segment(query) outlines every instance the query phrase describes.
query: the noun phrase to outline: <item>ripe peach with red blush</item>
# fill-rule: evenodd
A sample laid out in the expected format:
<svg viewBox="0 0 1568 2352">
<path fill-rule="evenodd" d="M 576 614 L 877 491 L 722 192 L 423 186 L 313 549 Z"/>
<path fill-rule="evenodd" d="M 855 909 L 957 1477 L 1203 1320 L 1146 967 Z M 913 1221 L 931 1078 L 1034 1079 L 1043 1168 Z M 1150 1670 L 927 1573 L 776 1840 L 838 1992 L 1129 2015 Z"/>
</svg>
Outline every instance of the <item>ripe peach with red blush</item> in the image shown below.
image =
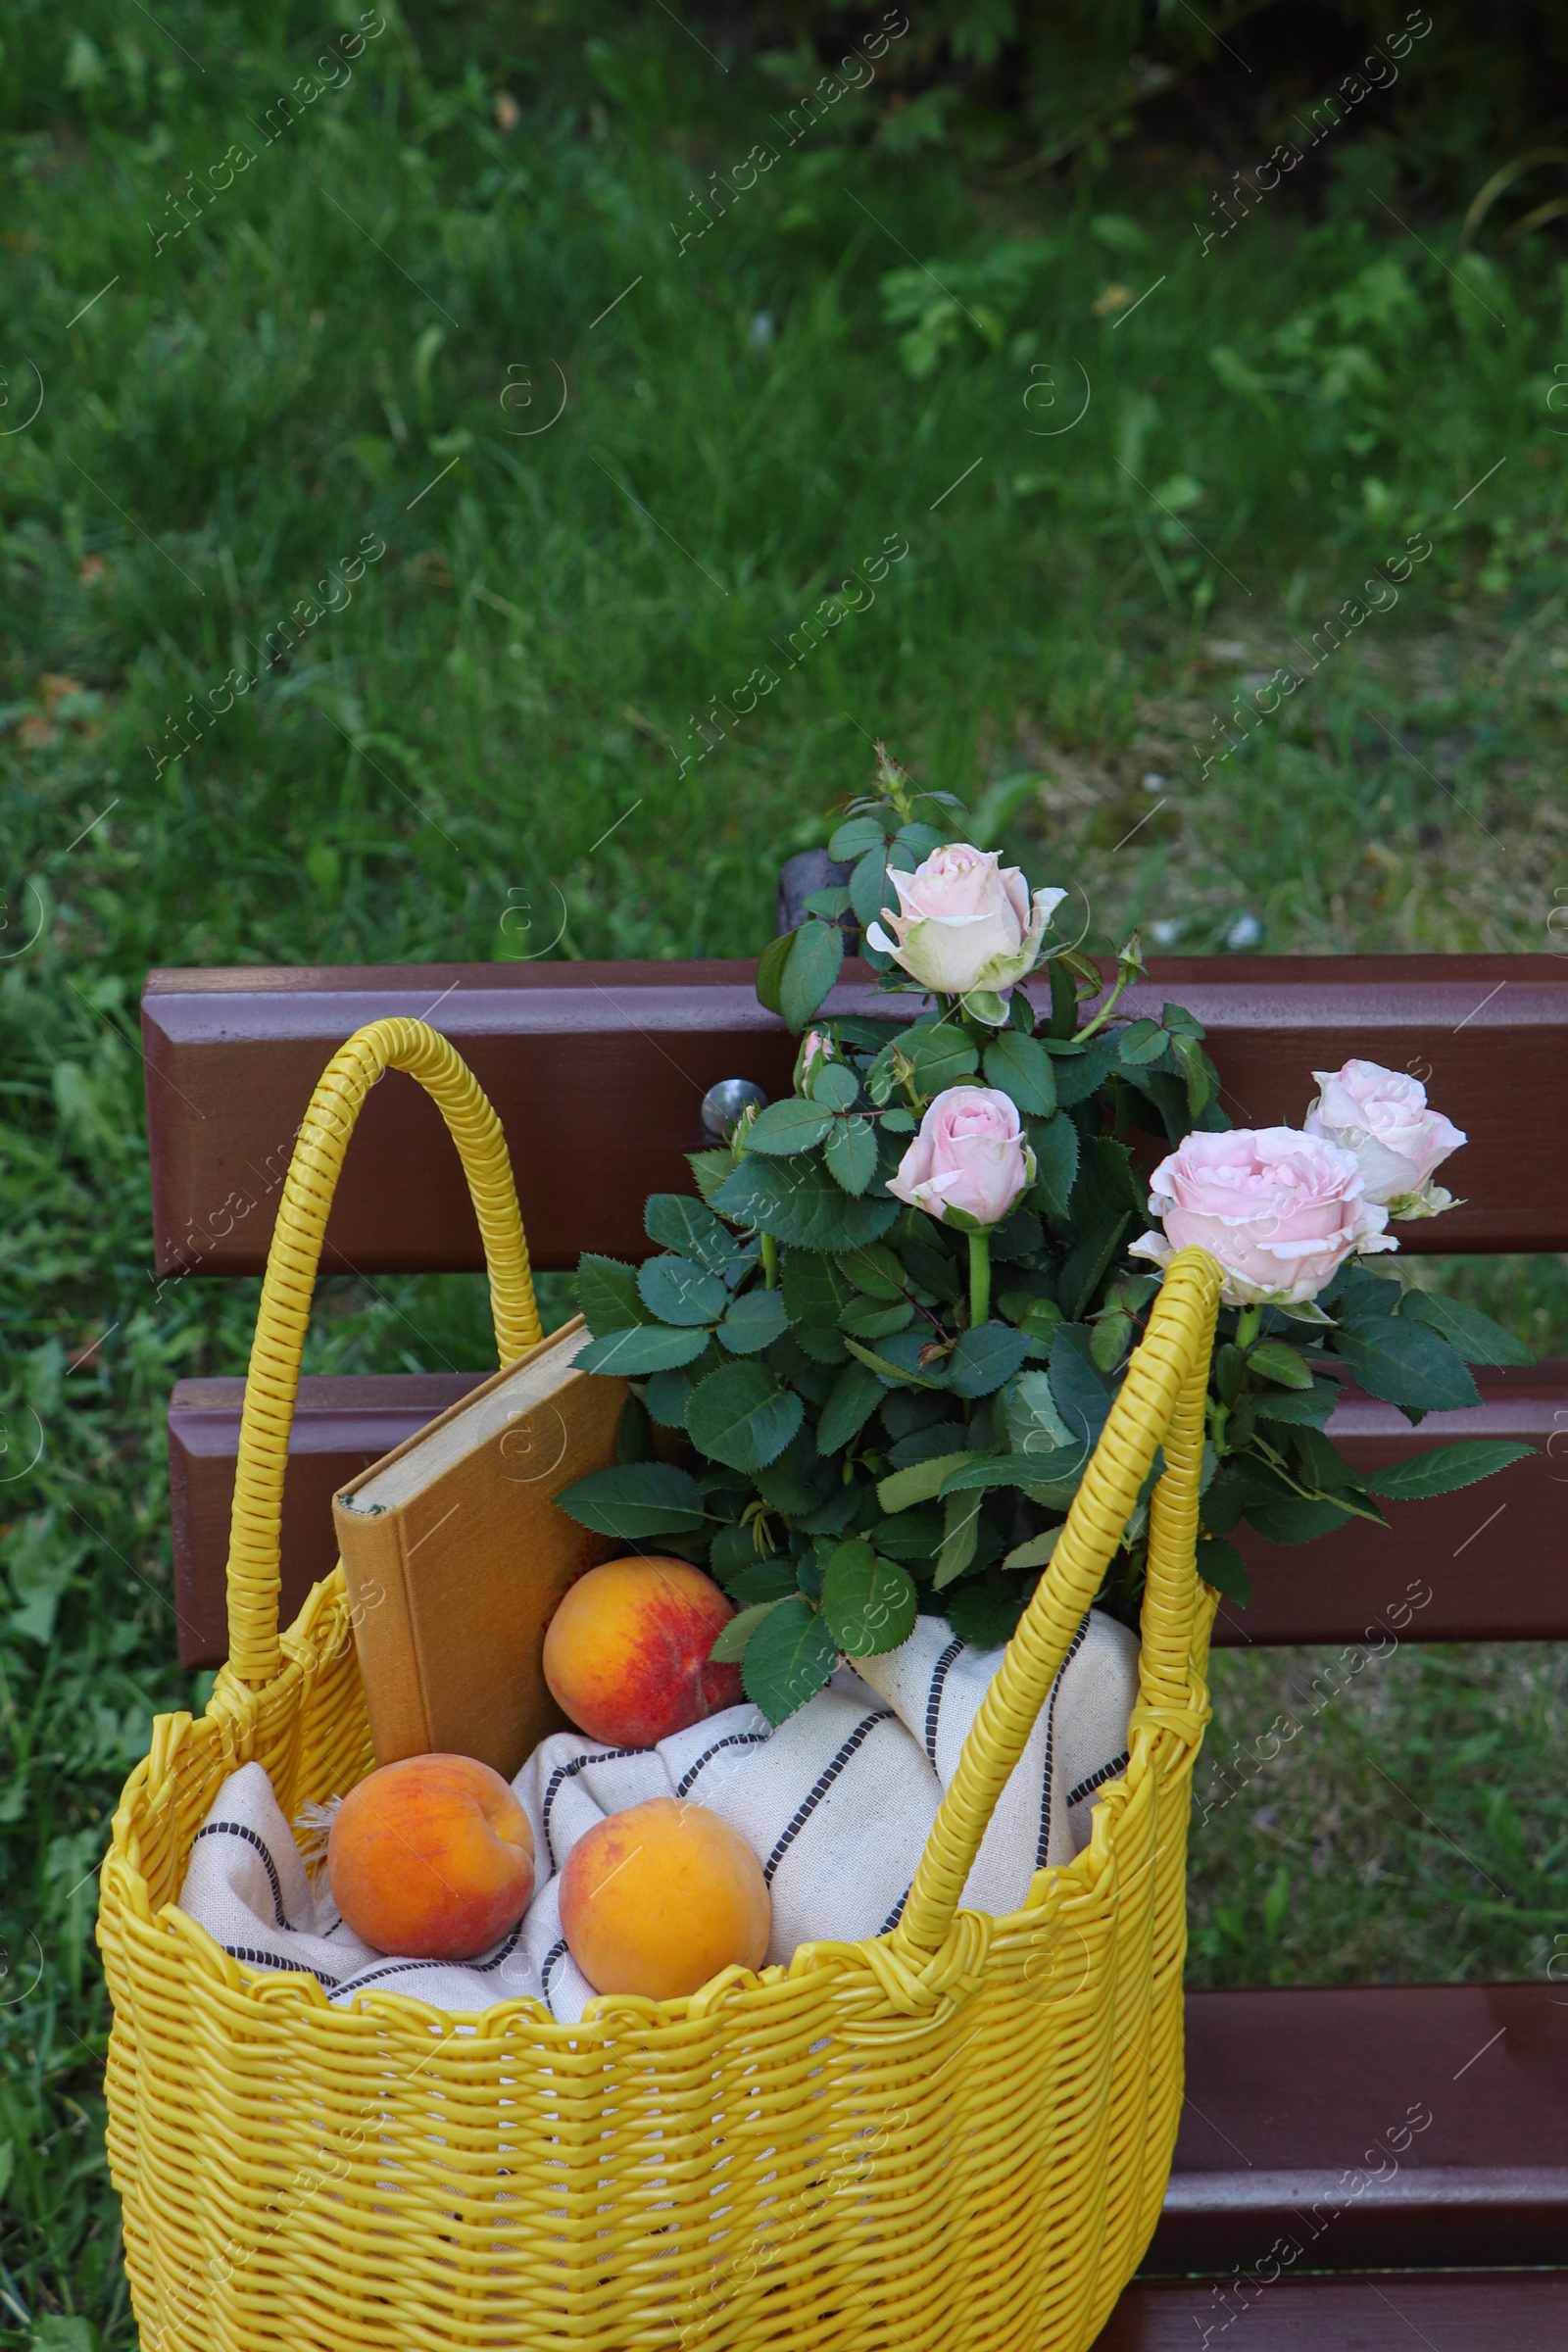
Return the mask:
<svg viewBox="0 0 1568 2352">
<path fill-rule="evenodd" d="M 569 1720 L 591 1738 L 615 1746 L 646 1747 L 742 1700 L 740 1667 L 713 1663 L 709 1655 L 715 1638 L 735 1612 L 718 1587 L 698 1568 L 678 1559 L 625 1557 L 593 1568 L 566 1592 L 546 1632 L 542 1667 L 550 1690 Z"/>
<path fill-rule="evenodd" d="M 428 1752 L 374 1771 L 343 1799 L 333 1818 L 326 1855 L 332 1897 L 354 1935 L 384 1952 L 450 1961 L 473 1958 L 516 1925 L 531 1898 L 535 1882 L 534 1842 L 527 1815 L 507 1782 L 488 1765 L 462 1755 Z"/>
</svg>

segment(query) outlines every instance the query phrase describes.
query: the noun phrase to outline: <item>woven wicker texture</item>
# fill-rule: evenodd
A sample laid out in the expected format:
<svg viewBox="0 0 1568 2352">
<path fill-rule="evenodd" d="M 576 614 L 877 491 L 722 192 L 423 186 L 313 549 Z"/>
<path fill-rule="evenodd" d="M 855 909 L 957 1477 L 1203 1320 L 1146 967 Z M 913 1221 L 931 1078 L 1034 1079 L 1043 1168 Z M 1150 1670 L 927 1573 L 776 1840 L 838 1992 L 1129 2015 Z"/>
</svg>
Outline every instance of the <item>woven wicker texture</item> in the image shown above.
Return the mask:
<svg viewBox="0 0 1568 2352">
<path fill-rule="evenodd" d="M 163 1715 L 121 1801 L 102 1877 L 99 1936 L 116 2013 L 108 2068 L 109 2141 L 143 2352 L 450 2352 L 461 2346 L 540 2352 L 1084 2352 L 1148 2244 L 1164 2194 L 1181 2100 L 1186 1834 L 1193 1764 L 1208 1711 L 1203 1676 L 1214 1597 L 1194 1571 L 1203 1398 L 1220 1271 L 1198 1250 L 1175 1257 L 1053 1558 L 977 1718 L 896 1931 L 863 1944 L 811 1944 L 759 1978 L 731 1969 L 686 2001 L 602 1998 L 574 2028 L 525 1998 L 461 2021 L 393 1993 L 367 1992 L 335 2011 L 314 1979 L 259 1971 L 224 1953 L 175 1906 L 191 1840 L 225 1775 L 251 1759 L 268 1768 L 286 1815 L 354 1785 L 373 1764 L 341 1569 L 316 1589 L 280 1644 L 276 1633 L 278 1502 L 303 1335 L 332 1188 L 360 1101 L 384 1066 L 408 1068 L 437 1097 L 464 1156 L 486 1243 L 504 1360 L 538 1334 L 506 1152 L 490 1107 L 448 1044 L 412 1021 L 364 1029 L 332 1061 L 308 1114 L 279 1212 L 250 1371 L 229 1569 L 233 1653 L 203 1720 Z M 1099 1791 L 1090 1845 L 1072 1866 L 1039 1873 L 1024 1910 L 999 1920 L 956 1908 L 985 1827 L 1161 1443 L 1166 1469 L 1153 1497 L 1140 1677 L 1126 1774 Z"/>
</svg>

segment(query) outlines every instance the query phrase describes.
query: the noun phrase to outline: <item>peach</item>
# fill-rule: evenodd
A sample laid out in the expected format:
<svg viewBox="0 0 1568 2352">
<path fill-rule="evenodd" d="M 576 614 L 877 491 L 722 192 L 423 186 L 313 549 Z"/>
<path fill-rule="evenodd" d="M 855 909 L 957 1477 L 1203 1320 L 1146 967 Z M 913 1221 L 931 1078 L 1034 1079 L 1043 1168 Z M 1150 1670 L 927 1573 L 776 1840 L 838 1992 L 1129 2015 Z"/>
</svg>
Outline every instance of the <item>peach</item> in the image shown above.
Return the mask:
<svg viewBox="0 0 1568 2352">
<path fill-rule="evenodd" d="M 563 1870 L 560 1893 L 562 1926 L 572 1959 L 596 1990 L 666 1999 L 690 1994 L 730 1964 L 758 1970 L 765 1955 L 770 1930 L 770 1900 L 760 1864 L 740 1834 L 718 1815 L 697 1804 L 662 1796 L 609 1816 L 575 1844 Z"/>
<path fill-rule="evenodd" d="M 679 1559 L 624 1557 L 594 1568 L 568 1589 L 546 1631 L 542 1668 L 550 1690 L 570 1721 L 591 1738 L 616 1747 L 646 1747 L 743 1699 L 740 1667 L 710 1662 L 712 1641 L 735 1612 L 718 1587 L 699 1569 Z"/>
<path fill-rule="evenodd" d="M 427 1752 L 375 1770 L 344 1798 L 332 1821 L 327 1849 L 328 1877 L 333 1899 L 354 1934 L 384 1952 L 458 1961 L 477 1955 L 516 1924 L 531 1898 L 535 1882 L 534 1842 L 528 1817 L 508 1784 L 489 1765 L 462 1755 Z"/>
</svg>

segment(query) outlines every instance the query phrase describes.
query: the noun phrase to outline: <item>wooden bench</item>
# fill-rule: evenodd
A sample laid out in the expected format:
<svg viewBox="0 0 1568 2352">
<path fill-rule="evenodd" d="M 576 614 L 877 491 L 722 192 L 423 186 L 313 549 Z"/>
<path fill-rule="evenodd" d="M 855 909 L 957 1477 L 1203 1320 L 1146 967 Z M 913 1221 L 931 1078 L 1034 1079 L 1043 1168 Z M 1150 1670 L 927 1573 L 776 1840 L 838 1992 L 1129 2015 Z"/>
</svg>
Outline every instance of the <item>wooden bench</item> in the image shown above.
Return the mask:
<svg viewBox="0 0 1568 2352">
<path fill-rule="evenodd" d="M 1309 2345 L 1478 2352 L 1568 2346 L 1568 1986 L 1537 1984 L 1206 1991 L 1188 1996 L 1188 2103 L 1166 2208 L 1146 2265 L 1102 2340 L 1103 2352 L 1156 2352 L 1228 2337 L 1238 2352 Z M 535 1265 L 569 1269 L 584 1248 L 639 1258 L 645 1194 L 691 1188 L 684 1153 L 705 1144 L 701 1098 L 719 1078 L 753 1077 L 773 1097 L 788 1091 L 794 1042 L 756 1003 L 750 963 L 705 962 L 153 972 L 142 1003 L 158 1276 L 169 1280 L 260 1272 L 295 1130 L 329 1054 L 364 1021 L 391 1012 L 432 1019 L 467 1057 L 504 1120 Z M 1233 1118 L 1251 1125 L 1300 1121 L 1314 1070 L 1358 1054 L 1422 1075 L 1471 1142 L 1452 1173 L 1467 1204 L 1405 1239 L 1443 1252 L 1565 1250 L 1568 1238 L 1568 964 L 1549 956 L 1172 959 L 1155 963 L 1133 1010 L 1180 1000 L 1204 1022 Z M 1392 1510 L 1394 1535 L 1363 1528 L 1292 1551 L 1248 1539 L 1254 1603 L 1220 1613 L 1221 1643 L 1563 1638 L 1568 1632 L 1568 1554 L 1553 1434 L 1568 1433 L 1568 1363 L 1480 1375 L 1481 1406 L 1428 1417 L 1414 1437 L 1394 1408 L 1351 1396 L 1331 1425 L 1353 1458 L 1368 1464 L 1462 1434 L 1520 1435 L 1542 1450 L 1486 1488 Z M 438 1116 L 412 1081 L 394 1073 L 367 1105 L 331 1216 L 325 1267 L 368 1276 L 479 1267 L 478 1234 Z M 484 1376 L 473 1370 L 305 1381 L 294 1432 L 283 1534 L 285 1622 L 334 1558 L 328 1500 L 334 1488 Z M 169 1417 L 180 1659 L 215 1664 L 223 1652 L 222 1573 L 242 1381 L 179 1382 Z M 832 1009 L 880 1010 L 865 967 L 849 962 Z M 1433 2122 L 1396 2159 L 1377 2153 L 1394 2123 L 1420 2102 Z"/>
</svg>

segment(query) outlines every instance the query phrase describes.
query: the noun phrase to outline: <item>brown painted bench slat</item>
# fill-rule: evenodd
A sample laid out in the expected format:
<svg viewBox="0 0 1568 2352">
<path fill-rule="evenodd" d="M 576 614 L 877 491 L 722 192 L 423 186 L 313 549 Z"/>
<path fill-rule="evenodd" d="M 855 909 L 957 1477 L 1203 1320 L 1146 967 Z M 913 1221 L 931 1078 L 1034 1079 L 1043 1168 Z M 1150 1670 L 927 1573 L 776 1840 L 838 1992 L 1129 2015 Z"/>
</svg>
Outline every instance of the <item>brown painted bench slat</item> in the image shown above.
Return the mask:
<svg viewBox="0 0 1568 2352">
<path fill-rule="evenodd" d="M 586 1247 L 628 1257 L 646 1253 L 640 1211 L 647 1191 L 691 1189 L 684 1152 L 703 1144 L 700 1098 L 720 1077 L 755 1077 L 772 1097 L 788 1091 L 795 1043 L 755 999 L 751 962 L 634 962 L 163 971 L 150 974 L 142 1004 L 158 1271 L 260 1273 L 294 1133 L 326 1059 L 362 1022 L 388 1013 L 433 1017 L 463 1052 L 497 1107 L 512 1147 L 524 1221 L 537 1265 L 568 1268 Z M 1310 1073 L 1357 1054 L 1429 1076 L 1438 1102 L 1472 1137 L 1456 1172 L 1468 1201 L 1418 1238 L 1442 1251 L 1568 1249 L 1568 962 L 1551 956 L 1170 958 L 1129 1000 L 1143 1012 L 1177 999 L 1205 1023 L 1233 1117 L 1245 1124 L 1298 1123 L 1312 1093 Z M 367 1105 L 328 1227 L 328 1260 L 369 1273 L 479 1266 L 476 1227 L 439 1115 L 412 1080 L 394 1073 Z M 850 962 L 831 1008 L 887 1014 L 864 964 Z"/>
<path fill-rule="evenodd" d="M 1228 2352 L 1558 2352 L 1568 2343 L 1568 2276 L 1526 2273 L 1456 2276 L 1397 2276 L 1297 2279 L 1286 2277 L 1268 2286 L 1236 2292 L 1235 2281 L 1135 2282 L 1124 2294 L 1093 2352 L 1200 2352 L 1205 2345 Z"/>
<path fill-rule="evenodd" d="M 1214 1636 L 1218 1644 L 1568 1637 L 1568 1523 L 1559 1487 L 1568 1487 L 1568 1459 L 1554 1460 L 1542 1450 L 1486 1485 L 1423 1502 L 1387 1505 L 1393 1534 L 1356 1521 L 1327 1540 L 1295 1549 L 1269 1544 L 1245 1530 L 1241 1541 L 1255 1579 L 1248 1609 L 1222 1607 Z M 306 1378 L 301 1385 L 284 1494 L 282 1618 L 290 1623 L 312 1584 L 331 1571 L 336 1555 L 329 1501 L 334 1491 L 487 1376 L 471 1373 Z M 168 1417 L 179 1659 L 188 1667 L 217 1665 L 226 1653 L 223 1583 L 243 1380 L 215 1378 L 176 1383 Z M 1360 1468 L 1464 1436 L 1513 1437 L 1544 1447 L 1554 1432 L 1568 1433 L 1568 1361 L 1530 1369 L 1481 1372 L 1482 1407 L 1430 1415 L 1413 1433 L 1396 1408 L 1354 1394 L 1337 1408 L 1330 1430 Z"/>
</svg>

